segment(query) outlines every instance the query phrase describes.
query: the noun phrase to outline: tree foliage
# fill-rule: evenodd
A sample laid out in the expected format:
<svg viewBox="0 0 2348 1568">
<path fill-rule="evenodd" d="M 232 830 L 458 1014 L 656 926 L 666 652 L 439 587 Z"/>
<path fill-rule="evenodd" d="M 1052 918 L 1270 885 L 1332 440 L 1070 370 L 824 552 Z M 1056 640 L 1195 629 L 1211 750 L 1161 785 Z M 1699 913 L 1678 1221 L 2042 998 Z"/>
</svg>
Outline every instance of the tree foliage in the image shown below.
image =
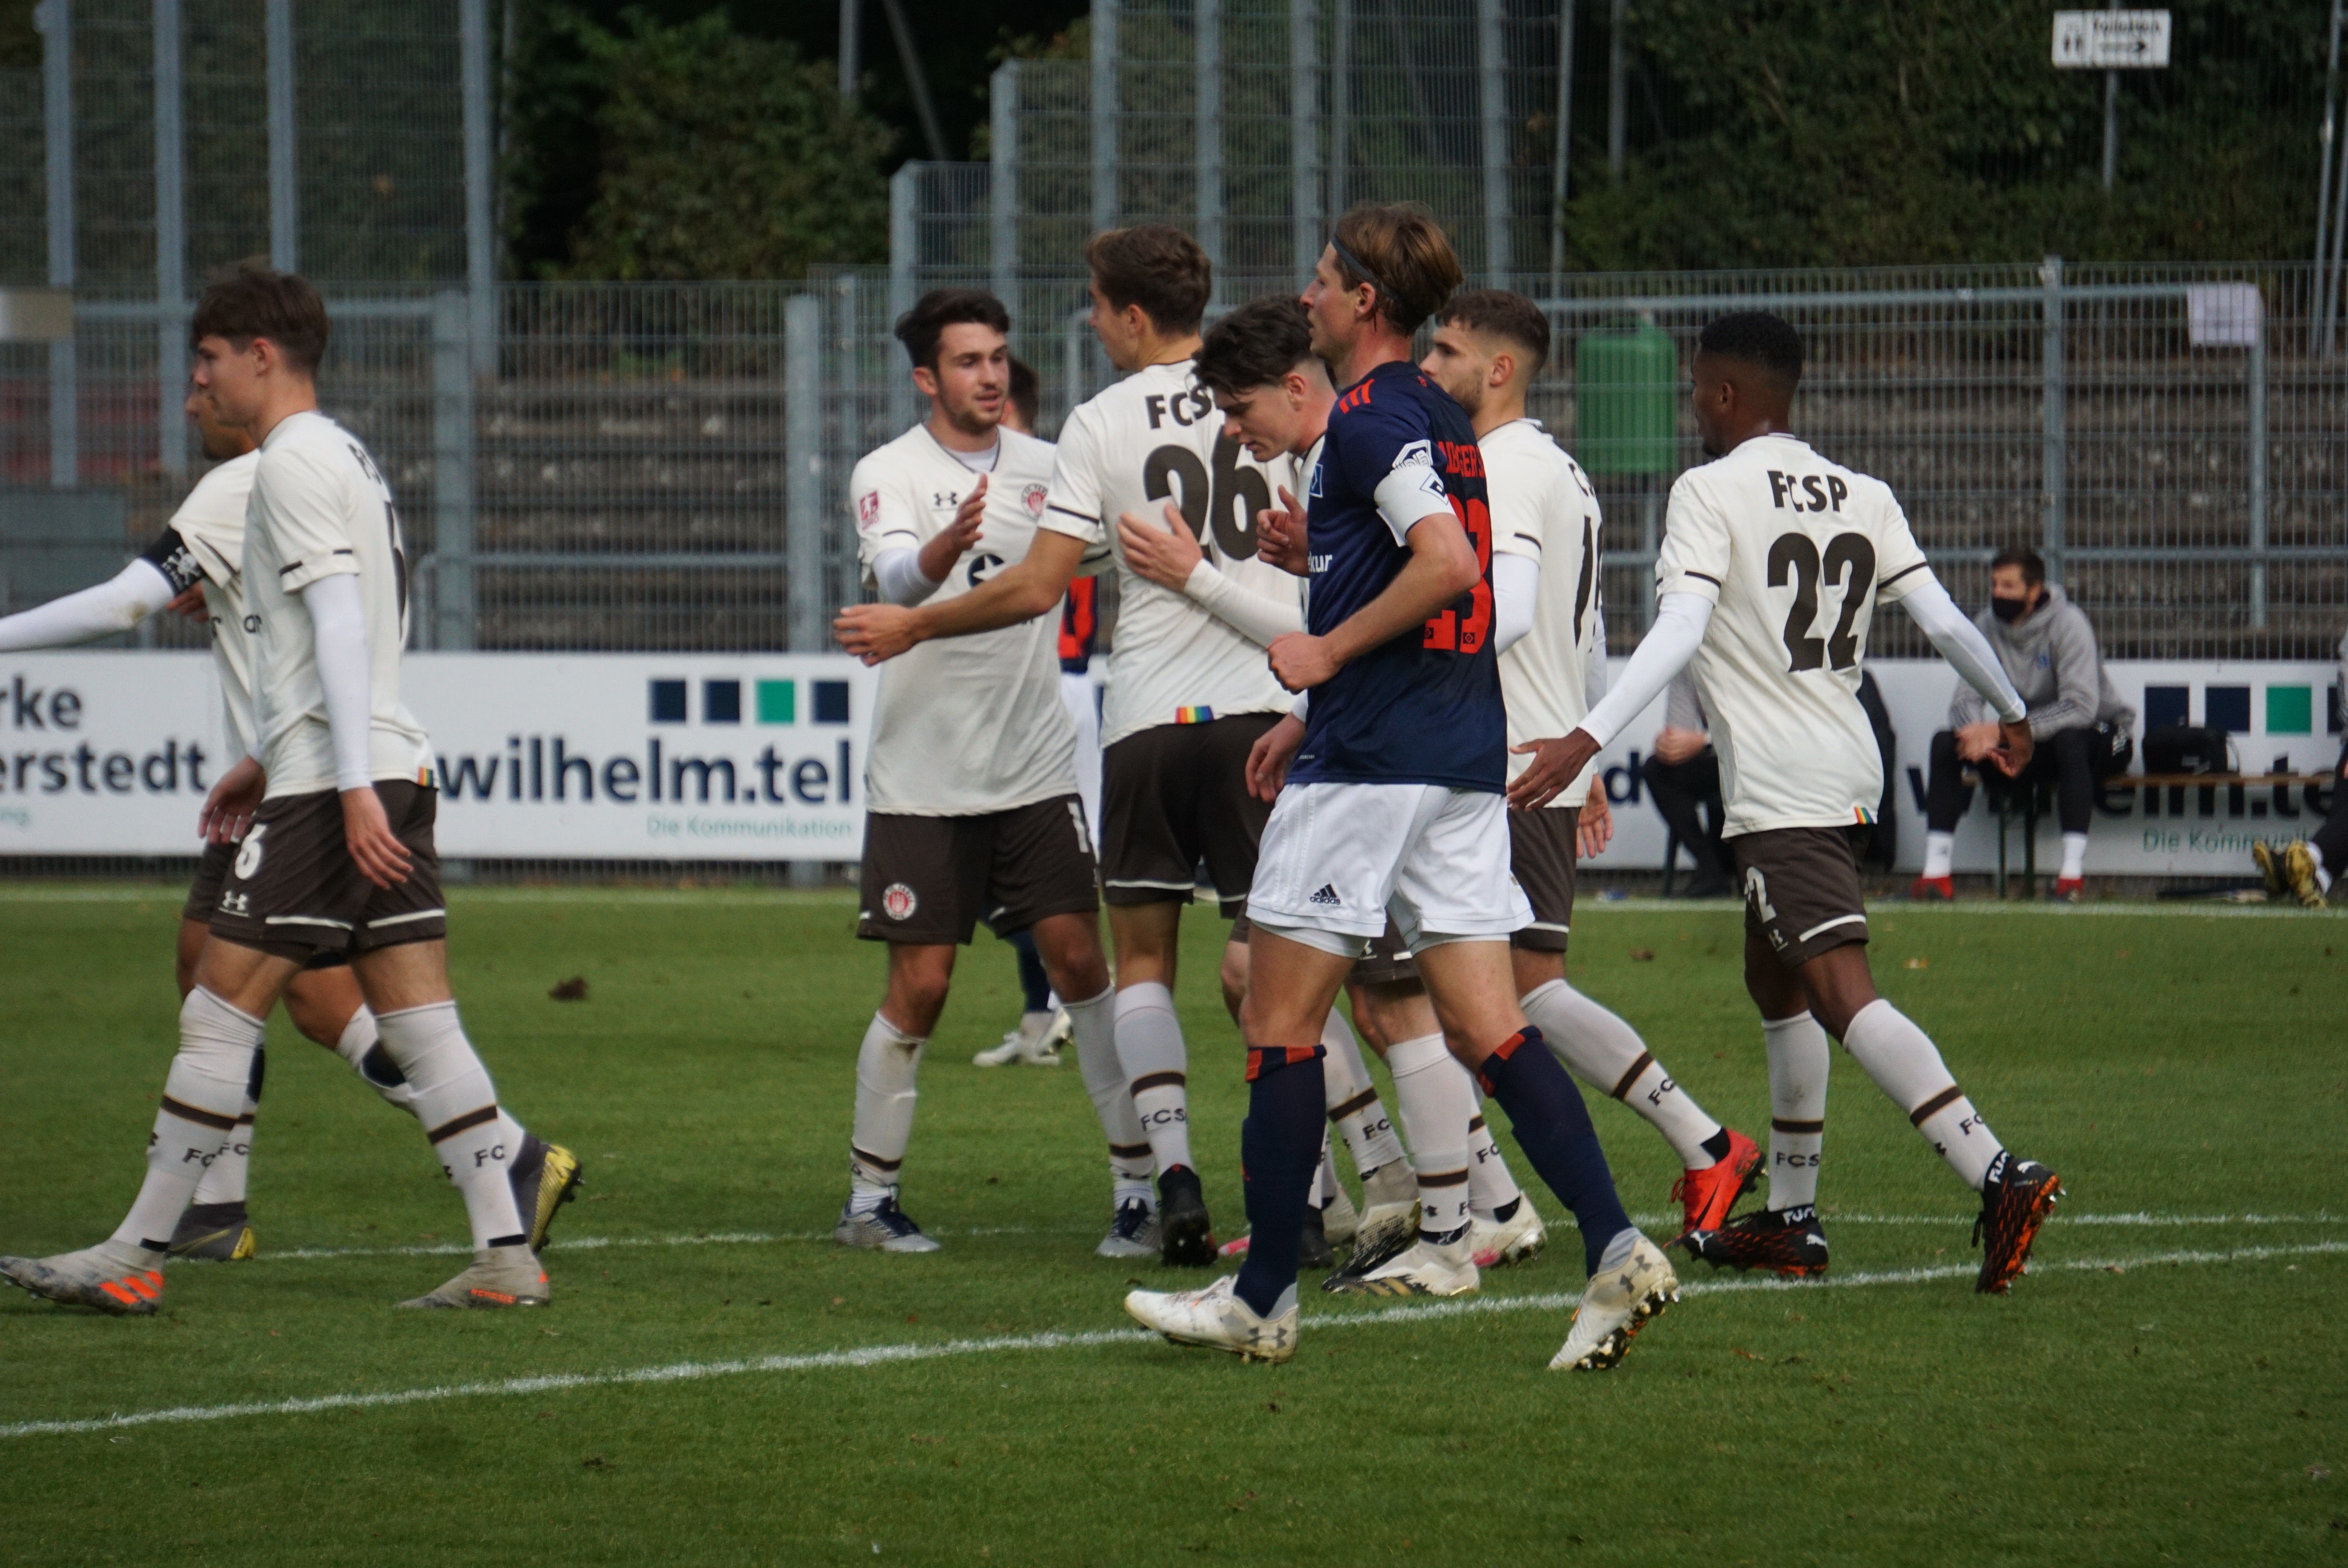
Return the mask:
<svg viewBox="0 0 2348 1568">
<path fill-rule="evenodd" d="M 1596 268 L 1827 265 L 2018 260 L 2053 251 L 2077 257 L 2239 259 L 2299 255 L 2312 241 L 2325 15 L 2322 0 L 2171 0 L 2176 30 L 2169 70 L 2123 73 L 2121 157 L 2116 191 L 2101 189 L 2104 73 L 2051 68 L 2050 8 L 2040 0 L 1634 0 L 1632 26 L 1669 121 L 1614 184 L 1585 139 L 1577 162 L 1568 230 L 1581 265 Z"/>
<path fill-rule="evenodd" d="M 815 263 L 872 261 L 887 254 L 887 190 L 882 170 L 893 133 L 838 95 L 833 67 L 803 59 L 789 42 L 741 36 L 720 10 L 672 25 L 632 9 L 611 29 L 567 10 L 548 17 L 553 37 L 533 84 L 547 96 L 535 111 L 550 119 L 583 111 L 595 131 L 592 162 L 573 152 L 535 183 L 523 174 L 519 195 L 546 199 L 561 180 L 592 177 L 592 194 L 569 233 L 566 260 L 541 267 L 547 275 L 602 280 L 798 278 Z"/>
</svg>

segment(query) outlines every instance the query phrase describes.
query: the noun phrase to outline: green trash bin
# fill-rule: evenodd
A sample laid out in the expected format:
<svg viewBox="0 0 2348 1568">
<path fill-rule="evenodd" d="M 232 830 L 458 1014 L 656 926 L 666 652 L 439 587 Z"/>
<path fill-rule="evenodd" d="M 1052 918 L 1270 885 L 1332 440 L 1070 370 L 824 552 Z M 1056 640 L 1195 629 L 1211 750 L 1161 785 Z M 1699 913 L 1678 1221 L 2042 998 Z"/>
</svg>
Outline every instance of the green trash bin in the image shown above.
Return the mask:
<svg viewBox="0 0 2348 1568">
<path fill-rule="evenodd" d="M 1631 330 L 1592 330 L 1581 334 L 1576 346 L 1577 459 L 1591 475 L 1643 475 L 1673 473 L 1677 466 L 1677 403 L 1681 394 L 1676 344 L 1672 335 L 1650 322 Z"/>
</svg>

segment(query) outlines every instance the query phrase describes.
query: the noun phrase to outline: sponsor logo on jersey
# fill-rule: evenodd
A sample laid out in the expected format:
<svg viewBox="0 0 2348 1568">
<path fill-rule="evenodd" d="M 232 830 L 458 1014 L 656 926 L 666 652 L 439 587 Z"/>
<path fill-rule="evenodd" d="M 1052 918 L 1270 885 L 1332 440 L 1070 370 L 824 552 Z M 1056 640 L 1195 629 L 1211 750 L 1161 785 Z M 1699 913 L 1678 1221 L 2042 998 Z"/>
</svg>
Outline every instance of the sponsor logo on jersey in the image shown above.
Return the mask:
<svg viewBox="0 0 2348 1568">
<path fill-rule="evenodd" d="M 884 891 L 881 901 L 884 913 L 892 920 L 901 921 L 910 918 L 918 909 L 918 899 L 913 888 L 901 882 L 890 884 Z"/>
<path fill-rule="evenodd" d="M 1023 507 L 1032 518 L 1040 518 L 1045 508 L 1047 494 L 1047 486 L 1041 483 L 1030 483 L 1022 492 L 1021 500 Z"/>
<path fill-rule="evenodd" d="M 880 508 L 880 497 L 877 489 L 857 497 L 856 508 L 860 525 L 869 525 L 877 518 Z"/>
</svg>

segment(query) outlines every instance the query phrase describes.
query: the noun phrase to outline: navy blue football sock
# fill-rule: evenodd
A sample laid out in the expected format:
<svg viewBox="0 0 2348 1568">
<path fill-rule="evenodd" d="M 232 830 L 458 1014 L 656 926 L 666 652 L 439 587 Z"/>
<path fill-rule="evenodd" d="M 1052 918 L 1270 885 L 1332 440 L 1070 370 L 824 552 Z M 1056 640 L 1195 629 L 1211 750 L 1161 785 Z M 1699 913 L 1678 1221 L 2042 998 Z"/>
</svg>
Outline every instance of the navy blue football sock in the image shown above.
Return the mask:
<svg viewBox="0 0 2348 1568">
<path fill-rule="evenodd" d="M 1517 1139 L 1538 1173 L 1575 1216 L 1583 1239 L 1588 1272 L 1595 1273 L 1607 1243 L 1630 1225 L 1581 1096 L 1570 1076 L 1545 1045 L 1539 1029 L 1529 1025 L 1488 1056 L 1478 1074 L 1488 1093 L 1508 1112 Z"/>
<path fill-rule="evenodd" d="M 1250 1050 L 1249 1074 L 1251 1081 L 1250 1112 L 1242 1128 L 1242 1174 L 1251 1235 L 1248 1255 L 1233 1286 L 1238 1296 L 1261 1316 L 1269 1316 L 1282 1296 L 1295 1284 L 1308 1199 L 1318 1173 L 1324 1127 L 1323 1047 L 1303 1050 Z"/>
<path fill-rule="evenodd" d="M 1014 948 L 1017 955 L 1018 971 L 1023 995 L 1023 1010 L 1028 1014 L 1050 1010 L 1050 983 L 1034 939 L 1032 927 L 1023 927 L 1003 938 Z"/>
</svg>

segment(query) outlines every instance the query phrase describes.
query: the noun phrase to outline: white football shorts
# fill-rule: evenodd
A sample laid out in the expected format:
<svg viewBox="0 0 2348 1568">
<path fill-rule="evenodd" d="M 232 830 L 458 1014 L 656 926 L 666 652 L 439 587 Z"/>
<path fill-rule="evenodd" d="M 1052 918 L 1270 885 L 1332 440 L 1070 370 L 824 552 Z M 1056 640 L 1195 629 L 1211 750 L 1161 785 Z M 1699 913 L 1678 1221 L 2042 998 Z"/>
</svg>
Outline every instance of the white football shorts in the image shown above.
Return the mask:
<svg viewBox="0 0 2348 1568">
<path fill-rule="evenodd" d="M 1359 956 L 1361 944 L 1382 934 L 1390 915 L 1410 951 L 1455 939 L 1501 939 L 1532 922 L 1533 911 L 1513 876 L 1504 795 L 1428 784 L 1309 783 L 1282 789 L 1263 832 L 1247 912 L 1251 923 L 1330 952 Z"/>
</svg>

